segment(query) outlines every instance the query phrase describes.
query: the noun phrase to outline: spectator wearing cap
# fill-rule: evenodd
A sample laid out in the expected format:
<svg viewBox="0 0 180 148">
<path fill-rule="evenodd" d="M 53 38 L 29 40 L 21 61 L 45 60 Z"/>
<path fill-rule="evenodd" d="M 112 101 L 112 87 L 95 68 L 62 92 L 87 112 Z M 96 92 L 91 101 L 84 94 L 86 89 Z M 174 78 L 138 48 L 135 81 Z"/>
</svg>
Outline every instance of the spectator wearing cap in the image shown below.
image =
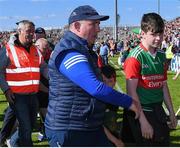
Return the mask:
<svg viewBox="0 0 180 148">
<path fill-rule="evenodd" d="M 19 125 L 19 129 L 18 127 L 19 135 L 18 146 L 33 146 L 31 135 L 36 120 L 36 116 L 38 104 L 37 99 L 37 93 L 39 89 L 40 71 L 47 79 L 47 65 L 44 61 L 39 51 L 33 44 L 33 40 L 35 29 L 34 23 L 28 20 L 24 20 L 17 23 L 18 26 L 17 31 L 17 35 L 11 40 L 6 45 L 6 49 L 0 51 L 0 56 L 3 62 L 0 62 L 0 86 L 5 95 L 8 102 L 11 108 L 15 112 Z"/>
<path fill-rule="evenodd" d="M 44 28 L 40 27 L 38 27 L 37 29 L 36 27 L 35 34 L 35 38 L 36 42 L 39 38 L 46 38 L 46 33 Z"/>
<path fill-rule="evenodd" d="M 39 40 L 37 39 L 43 38 L 47 39 L 46 32 L 44 28 L 40 27 L 39 27 L 35 29 L 35 41 Z M 54 44 L 48 40 L 48 43 L 52 52 L 53 48 L 54 50 Z"/>
<path fill-rule="evenodd" d="M 95 9 L 88 5 L 80 6 L 73 10 L 69 18 L 69 31 L 67 31 L 56 46 L 49 60 L 49 100 L 48 109 L 45 120 L 46 134 L 51 147 L 66 146 L 72 147 L 77 146 L 89 147 L 94 146 L 112 146 L 105 134 L 103 128 L 103 120 L 105 109 L 105 103 L 109 103 L 131 109 L 136 112 L 136 117 L 138 116 L 139 112 L 132 98 L 125 94 L 120 93 L 109 87 L 103 83 L 100 71 L 97 66 L 97 60 L 90 54 L 91 50 L 87 47 L 90 46 L 95 42 L 97 35 L 100 30 L 99 25 L 101 21 L 107 20 L 110 16 L 99 15 Z"/>
</svg>

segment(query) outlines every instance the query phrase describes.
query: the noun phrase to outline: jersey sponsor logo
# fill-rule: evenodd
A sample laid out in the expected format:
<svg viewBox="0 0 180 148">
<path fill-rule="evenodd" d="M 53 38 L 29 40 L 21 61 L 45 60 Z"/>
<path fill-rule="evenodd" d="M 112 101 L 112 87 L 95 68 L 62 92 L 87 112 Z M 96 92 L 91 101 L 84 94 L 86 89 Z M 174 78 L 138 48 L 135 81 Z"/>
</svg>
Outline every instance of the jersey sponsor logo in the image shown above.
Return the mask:
<svg viewBox="0 0 180 148">
<path fill-rule="evenodd" d="M 147 76 L 143 75 L 141 81 L 140 79 L 140 83 L 143 87 L 148 88 L 161 88 L 163 84 L 164 79 L 164 75 L 149 75 Z"/>
<path fill-rule="evenodd" d="M 145 80 L 159 80 L 164 79 L 164 75 L 152 75 L 146 76 L 142 75 L 142 79 Z"/>
<path fill-rule="evenodd" d="M 163 83 L 162 81 L 156 82 L 150 81 L 148 84 L 149 88 L 158 88 L 162 87 Z"/>
</svg>

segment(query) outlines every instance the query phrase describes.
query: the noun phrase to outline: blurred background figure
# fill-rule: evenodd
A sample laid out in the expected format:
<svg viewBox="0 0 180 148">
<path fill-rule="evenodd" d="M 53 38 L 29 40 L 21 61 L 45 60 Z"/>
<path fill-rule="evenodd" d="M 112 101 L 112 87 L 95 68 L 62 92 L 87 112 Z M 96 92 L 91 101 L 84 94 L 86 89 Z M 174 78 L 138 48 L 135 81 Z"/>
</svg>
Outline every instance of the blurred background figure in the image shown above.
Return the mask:
<svg viewBox="0 0 180 148">
<path fill-rule="evenodd" d="M 45 117 L 47 112 L 48 100 L 49 84 L 48 80 L 42 75 L 40 77 L 40 86 L 38 94 L 39 108 L 40 117 L 41 121 L 40 128 L 40 132 L 38 134 L 38 140 L 41 141 L 45 139 L 46 139 L 45 133 L 45 129 L 44 125 Z M 46 63 L 48 63 L 51 52 L 51 50 L 49 46 L 49 44 L 47 40 L 48 39 L 43 38 L 39 38 L 35 43 L 35 45 L 40 51 Z"/>
<path fill-rule="evenodd" d="M 40 38 L 44 38 L 48 40 L 49 48 L 50 46 L 51 50 L 54 50 L 54 44 L 53 44 L 51 39 L 49 38 L 47 38 L 46 32 L 44 28 L 40 27 L 38 27 L 37 29 L 36 27 L 35 34 L 35 41 L 36 41 Z"/>
</svg>

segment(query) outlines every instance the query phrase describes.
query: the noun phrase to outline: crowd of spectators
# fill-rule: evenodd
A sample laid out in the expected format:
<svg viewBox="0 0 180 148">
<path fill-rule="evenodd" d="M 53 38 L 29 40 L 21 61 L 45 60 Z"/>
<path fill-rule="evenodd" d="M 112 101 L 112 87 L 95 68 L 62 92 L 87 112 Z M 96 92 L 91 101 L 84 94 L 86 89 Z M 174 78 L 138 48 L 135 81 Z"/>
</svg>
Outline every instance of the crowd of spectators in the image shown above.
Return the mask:
<svg viewBox="0 0 180 148">
<path fill-rule="evenodd" d="M 164 39 L 165 45 L 162 45 L 166 48 L 172 44 L 174 44 L 179 47 L 180 46 L 176 44 L 180 44 L 179 42 L 180 34 L 180 17 L 177 17 L 177 18 L 170 21 L 165 21 L 165 34 Z M 135 27 L 130 27 L 124 26 L 126 27 L 119 27 L 118 30 L 118 39 L 119 39 L 117 44 L 121 42 L 122 43 L 123 41 L 124 46 L 128 48 L 128 47 L 132 47 L 133 43 L 137 41 L 138 36 L 130 31 Z M 62 29 L 56 29 L 46 30 L 47 38 L 49 41 L 55 45 L 61 37 L 63 34 L 66 29 L 67 31 L 68 26 L 64 26 L 64 28 Z M 113 38 L 113 27 L 102 27 L 97 39 L 97 42 L 107 41 Z M 0 31 L 0 47 L 3 47 L 9 39 L 10 34 L 15 32 L 15 30 L 13 31 Z"/>
<path fill-rule="evenodd" d="M 172 43 L 173 43 L 178 46 L 180 45 L 177 45 L 177 39 L 180 35 L 179 31 L 180 33 L 180 17 L 177 18 L 169 22 L 166 22 L 165 25 L 165 38 L 164 36 L 165 40 L 167 37 L 167 42 Z"/>
<path fill-rule="evenodd" d="M 180 17 L 178 17 L 170 21 L 165 21 L 165 29 L 164 40 L 161 47 L 163 49 L 166 51 L 167 59 L 169 59 L 169 66 L 171 70 L 177 72 L 179 66 L 173 63 L 177 63 L 176 60 L 172 60 L 175 55 L 176 55 L 176 59 L 178 59 L 180 51 Z M 112 56 L 115 54 L 119 54 L 120 52 L 121 59 L 117 62 L 121 61 L 120 62 L 121 67 L 127 56 L 129 51 L 137 45 L 140 41 L 140 35 L 133 33 L 132 30 L 134 28 L 138 28 L 138 26 L 131 26 L 127 27 L 127 26 L 122 27 L 122 26 L 118 28 L 118 41 L 114 42 L 115 44 L 115 50 L 111 51 L 109 55 Z M 99 49 L 102 42 L 109 44 L 109 43 L 113 38 L 113 27 L 102 27 L 98 35 L 97 40 L 97 41 L 94 46 L 96 51 Z M 46 30 L 46 32 L 47 40 L 54 45 L 57 43 L 64 33 L 68 28 L 68 26 L 64 26 L 64 28 L 60 29 L 50 29 Z M 0 31 L 0 48 L 2 48 L 8 42 L 10 34 L 14 33 L 16 31 L 14 30 L 12 31 Z"/>
</svg>

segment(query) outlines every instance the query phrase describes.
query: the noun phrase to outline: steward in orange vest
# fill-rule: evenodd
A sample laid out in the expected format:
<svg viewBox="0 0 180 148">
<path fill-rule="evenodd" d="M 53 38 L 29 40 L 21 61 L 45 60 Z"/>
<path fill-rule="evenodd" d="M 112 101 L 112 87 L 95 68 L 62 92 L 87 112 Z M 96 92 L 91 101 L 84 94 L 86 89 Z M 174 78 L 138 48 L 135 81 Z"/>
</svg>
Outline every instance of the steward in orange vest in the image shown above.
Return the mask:
<svg viewBox="0 0 180 148">
<path fill-rule="evenodd" d="M 0 84 L 1 88 L 4 92 L 10 88 L 13 93 L 28 94 L 33 93 L 37 93 L 39 90 L 40 70 L 46 78 L 48 77 L 48 73 L 47 66 L 39 50 L 33 45 L 30 46 L 30 48 L 29 52 L 22 46 L 20 45 L 16 39 L 16 35 L 12 35 L 10 40 L 7 44 L 5 49 L 1 49 L 0 52 L 0 58 L 1 56 L 0 64 L 0 68 L 1 72 L 5 71 L 5 75 L 4 76 L 0 78 Z M 3 82 L 2 79 L 4 77 L 6 82 Z M 2 67 L 3 69 L 6 65 L 6 68 L 1 70 Z"/>
<path fill-rule="evenodd" d="M 19 122 L 18 135 L 18 143 L 16 146 L 28 147 L 32 147 L 33 145 L 31 134 L 35 125 L 36 121 L 36 116 L 38 108 L 38 104 L 37 93 L 39 91 L 40 71 L 44 77 L 47 78 L 48 74 L 47 64 L 45 62 L 39 50 L 33 45 L 33 41 L 35 29 L 35 26 L 33 22 L 26 20 L 22 20 L 24 21 L 18 22 L 17 34 L 11 35 L 10 39 L 5 48 L 0 50 L 0 86 L 6 97 L 7 101 L 8 101 L 13 114 L 10 116 L 15 116 Z"/>
<path fill-rule="evenodd" d="M 40 53 L 35 47 L 33 44 L 30 48 L 29 54 L 23 47 L 15 45 L 9 44 L 7 44 L 6 47 L 6 51 L 10 60 L 11 64 L 6 68 L 6 80 L 13 93 L 37 93 L 39 88 L 40 72 L 40 66 L 42 59 L 42 57 Z"/>
</svg>

